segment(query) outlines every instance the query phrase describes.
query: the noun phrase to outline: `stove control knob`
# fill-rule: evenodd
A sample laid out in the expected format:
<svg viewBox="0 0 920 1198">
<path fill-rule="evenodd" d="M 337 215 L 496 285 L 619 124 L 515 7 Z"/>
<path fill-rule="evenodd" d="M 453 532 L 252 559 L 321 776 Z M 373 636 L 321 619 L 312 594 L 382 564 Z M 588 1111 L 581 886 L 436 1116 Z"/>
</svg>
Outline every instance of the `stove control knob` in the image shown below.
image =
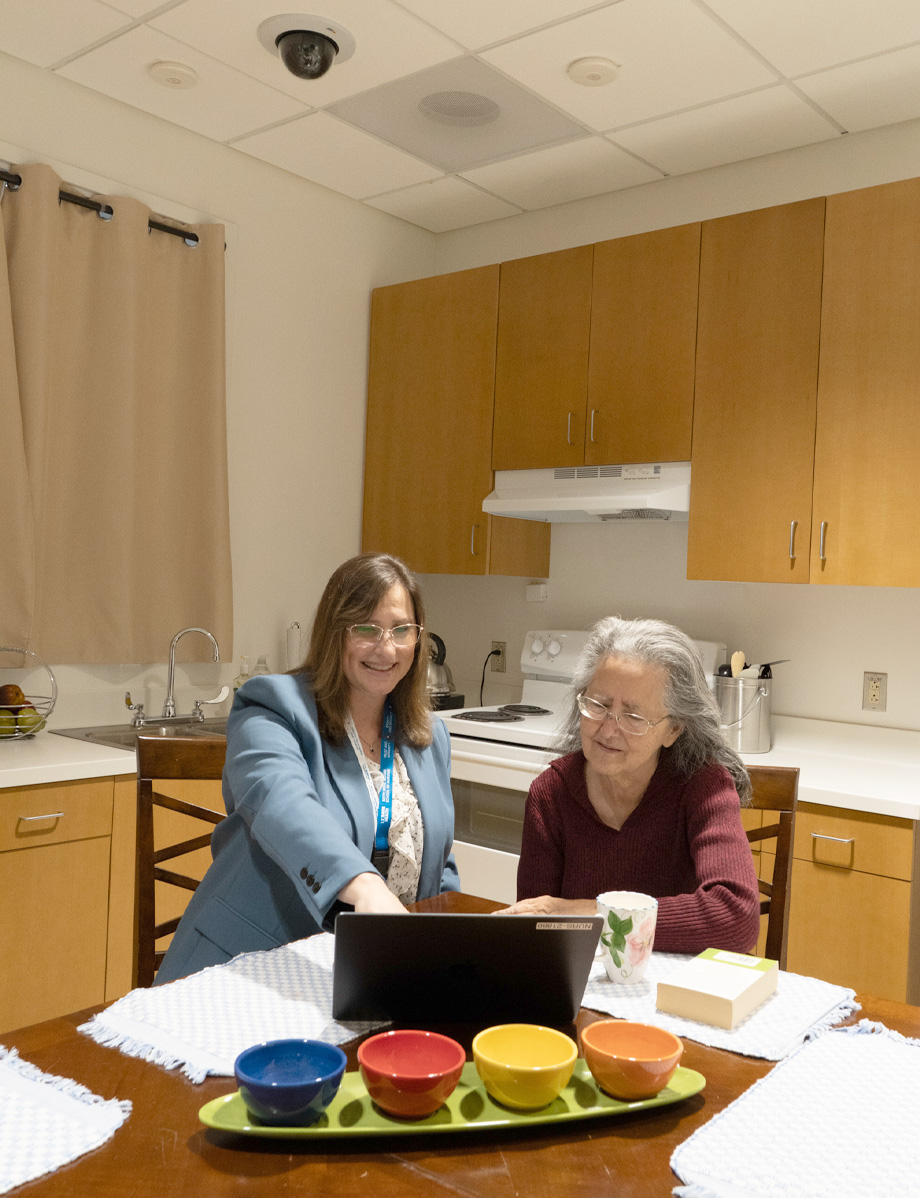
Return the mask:
<svg viewBox="0 0 920 1198">
<path fill-rule="evenodd" d="M 554 639 L 549 642 L 547 650 L 550 657 L 555 657 L 561 650 L 562 646 L 559 640 Z"/>
<path fill-rule="evenodd" d="M 544 641 L 538 637 L 531 642 L 531 652 L 534 656 L 540 654 L 544 648 Z"/>
</svg>

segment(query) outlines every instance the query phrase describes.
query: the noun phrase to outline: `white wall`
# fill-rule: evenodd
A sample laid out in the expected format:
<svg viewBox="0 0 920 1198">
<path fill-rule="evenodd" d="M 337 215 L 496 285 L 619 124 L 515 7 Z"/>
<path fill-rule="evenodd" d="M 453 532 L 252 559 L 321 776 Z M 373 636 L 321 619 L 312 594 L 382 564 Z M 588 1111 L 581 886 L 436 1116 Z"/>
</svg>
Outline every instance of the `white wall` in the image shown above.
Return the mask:
<svg viewBox="0 0 920 1198">
<path fill-rule="evenodd" d="M 272 668 L 283 668 L 284 630 L 293 619 L 308 623 L 324 583 L 337 564 L 360 548 L 369 297 L 372 287 L 435 272 L 435 235 L 0 53 L 4 100 L 0 112 L 0 156 L 9 161 L 50 163 L 67 182 L 136 196 L 167 216 L 221 220 L 227 227 L 228 440 L 236 645 L 222 647 L 229 663 L 222 672 L 205 666 L 189 667 L 188 676 L 200 689 L 236 675 L 231 655 L 267 653 Z M 124 720 L 121 700 L 126 674 L 150 711 L 163 702 L 166 672 L 160 667 L 140 673 L 101 666 L 92 670 L 60 669 L 59 725 Z M 76 695 L 91 690 L 93 711 L 83 720 Z"/>
<path fill-rule="evenodd" d="M 920 730 L 920 592 L 914 589 L 691 582 L 686 579 L 687 524 L 642 523 L 613 525 L 554 525 L 547 603 L 525 603 L 525 580 L 425 577 L 429 626 L 444 637 L 456 684 L 471 703 L 478 703 L 482 665 L 493 639 L 508 641 L 509 671 L 504 676 L 486 672 L 485 703 L 517 699 L 523 679 L 517 665 L 526 629 L 586 626 L 603 615 L 654 616 L 675 622 L 696 638 L 727 642 L 729 650 L 744 649 L 750 662 L 792 657 L 774 671 L 773 709 L 776 713 Z M 671 179 L 442 235 L 437 242 L 437 271 L 444 272 L 909 177 L 920 176 L 920 122 L 910 122 L 744 163 Z M 887 713 L 866 713 L 860 708 L 864 670 L 888 672 Z M 770 470 L 754 453 L 738 472 L 741 487 L 747 470 Z"/>
</svg>

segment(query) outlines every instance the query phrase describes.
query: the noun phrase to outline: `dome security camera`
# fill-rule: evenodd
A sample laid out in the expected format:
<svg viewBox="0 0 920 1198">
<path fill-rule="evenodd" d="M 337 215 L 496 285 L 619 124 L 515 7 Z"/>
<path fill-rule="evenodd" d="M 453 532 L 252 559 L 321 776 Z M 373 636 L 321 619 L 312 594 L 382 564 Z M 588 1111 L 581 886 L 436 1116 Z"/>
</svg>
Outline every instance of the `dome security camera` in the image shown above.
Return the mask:
<svg viewBox="0 0 920 1198">
<path fill-rule="evenodd" d="M 352 34 L 342 26 L 324 17 L 310 14 L 283 14 L 263 21 L 258 30 L 259 40 L 268 51 L 280 57 L 288 70 L 300 79 L 315 80 L 324 76 L 333 64 L 342 62 L 351 57 L 355 49 L 355 40 Z"/>
<path fill-rule="evenodd" d="M 292 74 L 303 79 L 317 79 L 324 75 L 332 64 L 339 49 L 335 41 L 321 33 L 303 30 L 282 33 L 275 41 L 283 63 Z"/>
</svg>

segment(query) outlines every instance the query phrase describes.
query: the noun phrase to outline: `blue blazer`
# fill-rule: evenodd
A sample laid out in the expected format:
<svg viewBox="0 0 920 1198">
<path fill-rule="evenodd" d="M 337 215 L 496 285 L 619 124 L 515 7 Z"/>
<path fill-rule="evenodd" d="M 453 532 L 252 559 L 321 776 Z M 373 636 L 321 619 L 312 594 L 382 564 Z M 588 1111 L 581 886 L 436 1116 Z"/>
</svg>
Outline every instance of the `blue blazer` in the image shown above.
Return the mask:
<svg viewBox="0 0 920 1198">
<path fill-rule="evenodd" d="M 255 676 L 238 690 L 227 725 L 227 754 L 223 777 L 223 796 L 228 816 L 212 833 L 212 864 L 193 895 L 155 979 L 160 984 L 225 961 L 242 952 L 269 949 L 319 932 L 341 889 L 356 875 L 370 870 L 376 820 L 358 759 L 349 741 L 333 746 L 320 737 L 316 708 L 307 675 Z M 451 851 L 454 829 L 449 737 L 441 721 L 433 719 L 433 745 L 421 750 L 399 745 L 422 814 L 424 841 L 418 896 L 423 899 L 460 886 Z"/>
</svg>

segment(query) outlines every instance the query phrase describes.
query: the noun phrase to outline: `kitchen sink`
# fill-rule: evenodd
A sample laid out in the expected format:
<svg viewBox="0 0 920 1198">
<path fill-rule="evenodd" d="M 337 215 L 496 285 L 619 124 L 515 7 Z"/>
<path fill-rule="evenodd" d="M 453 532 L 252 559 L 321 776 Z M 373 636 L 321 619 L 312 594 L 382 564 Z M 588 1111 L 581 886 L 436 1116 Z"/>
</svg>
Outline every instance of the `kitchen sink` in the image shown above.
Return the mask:
<svg viewBox="0 0 920 1198">
<path fill-rule="evenodd" d="M 227 718 L 212 718 L 203 720 L 164 724 L 153 721 L 139 729 L 128 725 L 100 726 L 81 728 L 48 730 L 53 735 L 58 735 L 131 751 L 135 750 L 138 735 L 161 737 L 194 736 L 199 737 L 226 736 Z"/>
</svg>

